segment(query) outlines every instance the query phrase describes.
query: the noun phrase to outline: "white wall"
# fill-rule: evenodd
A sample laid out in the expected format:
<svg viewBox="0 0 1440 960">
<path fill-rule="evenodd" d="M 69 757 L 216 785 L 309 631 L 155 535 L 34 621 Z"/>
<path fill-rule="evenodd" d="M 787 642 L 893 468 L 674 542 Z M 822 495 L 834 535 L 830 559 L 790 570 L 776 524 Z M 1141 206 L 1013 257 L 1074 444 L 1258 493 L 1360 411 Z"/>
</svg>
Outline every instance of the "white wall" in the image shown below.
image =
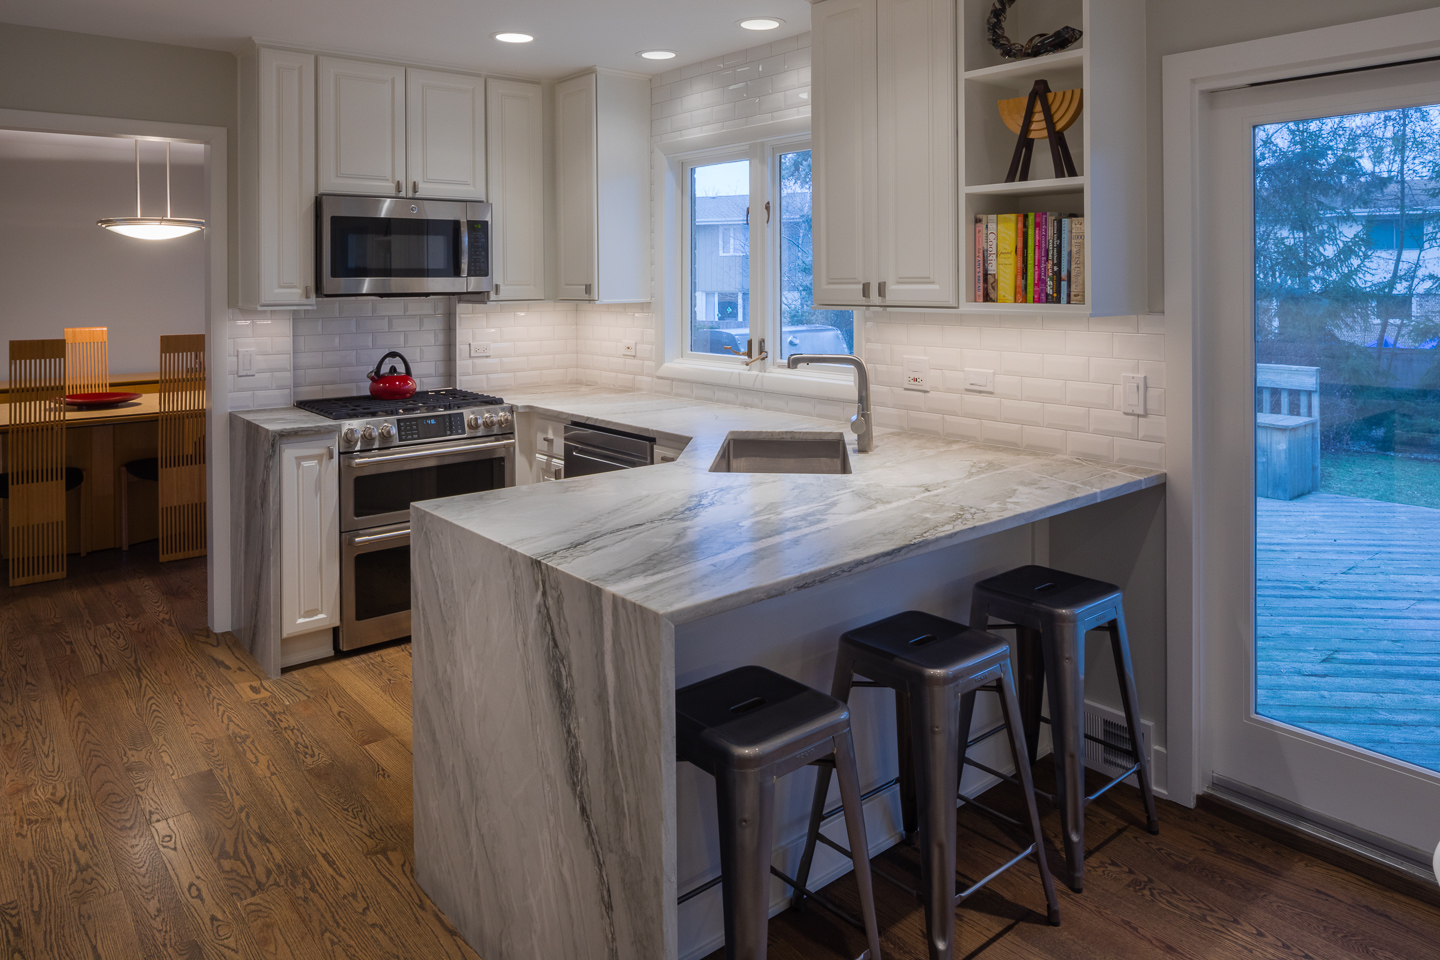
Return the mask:
<svg viewBox="0 0 1440 960">
<path fill-rule="evenodd" d="M 160 335 L 205 332 L 205 239 L 200 233 L 164 242 L 136 240 L 96 227 L 98 217 L 135 215 L 134 144 L 131 140 L 2 130 L 0 138 L 0 208 L 0 280 L 6 292 L 1 306 L 0 363 L 8 366 L 8 340 L 61 337 L 66 326 L 108 326 L 111 373 L 158 371 Z M 172 203 L 175 216 L 205 217 L 204 146 L 179 142 L 172 145 Z M 143 209 L 146 216 L 165 215 L 164 144 L 148 141 L 141 144 Z"/>
</svg>

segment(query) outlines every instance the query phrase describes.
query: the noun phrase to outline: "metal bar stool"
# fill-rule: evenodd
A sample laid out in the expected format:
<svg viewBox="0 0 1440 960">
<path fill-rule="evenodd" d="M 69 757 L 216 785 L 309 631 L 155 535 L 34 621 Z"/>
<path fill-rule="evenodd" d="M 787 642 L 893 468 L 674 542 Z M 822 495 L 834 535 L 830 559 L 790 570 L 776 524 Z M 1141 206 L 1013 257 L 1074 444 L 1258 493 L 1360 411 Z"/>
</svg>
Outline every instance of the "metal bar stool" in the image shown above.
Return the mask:
<svg viewBox="0 0 1440 960">
<path fill-rule="evenodd" d="M 1038 565 L 1026 565 L 980 582 L 973 591 L 971 623 L 988 630 L 990 616 L 1007 621 L 1016 628 L 1020 663 L 1022 711 L 1033 765 L 1040 721 L 1051 723 L 1055 763 L 1070 888 L 1080 893 L 1083 886 L 1085 806 L 1133 773 L 1137 772 L 1150 834 L 1159 832 L 1148 757 L 1142 747 L 1138 700 L 1124 620 L 1122 592 L 1114 585 Z M 1097 739 L 1084 733 L 1084 700 L 1085 634 L 1095 628 L 1109 633 L 1131 743 L 1133 766 L 1092 794 L 1086 795 L 1084 780 L 1084 741 Z M 1042 677 L 1036 660 L 1043 661 L 1043 682 L 1050 695 L 1052 719 L 1040 717 Z"/>
<path fill-rule="evenodd" d="M 777 778 L 810 764 L 819 764 L 825 780 L 832 765 L 838 773 L 850 844 L 858 853 L 853 859 L 859 894 L 868 949 L 861 957 L 880 960 L 866 833 L 847 705 L 761 666 L 743 666 L 676 691 L 676 740 L 679 759 L 693 763 L 715 777 L 721 842 L 721 877 L 679 898 L 680 903 L 722 881 L 726 954 L 727 960 L 762 960 L 766 957 L 771 873 L 796 890 L 800 884 L 772 866 L 775 785 Z M 854 924 L 841 910 L 828 906 Z"/>
<path fill-rule="evenodd" d="M 851 630 L 841 637 L 832 690 L 833 697 L 846 701 L 853 686 L 888 687 L 896 691 L 902 813 L 907 836 L 918 829 L 923 893 L 876 869 L 877 874 L 909 890 L 925 902 L 929 956 L 934 960 L 948 960 L 954 952 L 955 906 L 1020 861 L 1035 856 L 1047 902 L 1049 923 L 1059 924 L 1058 903 L 1046 860 L 1030 771 L 1023 758 L 1028 756 L 1011 669 L 1009 645 L 1002 639 L 923 612 L 909 611 Z M 961 770 L 966 762 L 1019 785 L 1025 797 L 1029 821 L 1025 826 L 964 796 L 968 804 L 1031 832 L 1032 842 L 1002 866 L 958 894 L 956 890 L 956 808 Z M 817 781 L 807 842 L 798 872 L 795 905 L 800 907 L 816 841 L 841 849 L 819 833 L 828 789 L 828 772 L 822 766 Z M 1006 730 L 1019 777 L 1010 777 L 967 758 L 967 748 Z M 1005 723 L 972 739 L 970 733 L 977 691 L 998 694 Z"/>
</svg>

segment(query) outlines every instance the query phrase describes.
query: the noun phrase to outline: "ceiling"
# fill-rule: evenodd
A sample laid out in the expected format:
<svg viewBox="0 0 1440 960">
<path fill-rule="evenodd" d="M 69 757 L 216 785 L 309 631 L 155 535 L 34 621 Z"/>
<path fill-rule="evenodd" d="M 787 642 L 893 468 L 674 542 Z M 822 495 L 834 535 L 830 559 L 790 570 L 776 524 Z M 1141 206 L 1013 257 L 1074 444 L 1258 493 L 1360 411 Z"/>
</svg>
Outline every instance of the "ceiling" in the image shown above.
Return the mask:
<svg viewBox="0 0 1440 960">
<path fill-rule="evenodd" d="M 102 162 L 124 163 L 129 167 L 135 163 L 135 143 L 132 139 L 0 129 L 0 160 Z M 205 145 L 178 141 L 171 144 L 171 161 L 173 165 L 202 165 L 205 160 Z M 163 169 L 165 158 L 164 142 L 148 141 L 141 142 L 141 160 L 144 167 Z"/>
<path fill-rule="evenodd" d="M 593 65 L 653 74 L 809 30 L 808 0 L 401 0 L 213 0 L 179 3 L 174 0 L 6 0 L 2 17 L 5 22 L 73 31 L 81 24 L 83 33 L 234 51 L 249 37 L 318 49 L 529 78 L 555 78 Z M 775 16 L 786 21 L 779 29 L 763 32 L 741 30 L 736 21 L 749 16 Z M 498 43 L 490 37 L 499 30 L 532 33 L 535 42 L 519 45 Z M 638 51 L 657 48 L 675 50 L 679 56 L 669 61 L 644 61 Z"/>
</svg>

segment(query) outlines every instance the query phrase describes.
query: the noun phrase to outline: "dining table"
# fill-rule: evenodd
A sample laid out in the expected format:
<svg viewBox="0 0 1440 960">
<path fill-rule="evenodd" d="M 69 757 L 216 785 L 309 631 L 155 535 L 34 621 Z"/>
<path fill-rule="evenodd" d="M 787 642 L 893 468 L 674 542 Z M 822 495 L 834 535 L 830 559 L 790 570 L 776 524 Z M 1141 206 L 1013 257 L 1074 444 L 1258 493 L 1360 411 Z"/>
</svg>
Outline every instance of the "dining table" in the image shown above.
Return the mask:
<svg viewBox="0 0 1440 960">
<path fill-rule="evenodd" d="M 81 545 L 81 517 L 86 518 L 85 547 L 90 551 L 120 547 L 120 466 L 136 459 L 158 456 L 159 372 L 110 375 L 110 390 L 139 393 L 137 398 L 111 407 L 71 408 L 66 409 L 66 465 L 84 470 L 85 480 L 67 499 L 67 551 L 77 553 Z M 155 492 L 141 492 L 141 486 L 154 488 L 154 484 L 133 484 L 128 502 L 129 541 L 136 543 L 158 537 L 158 508 Z M 8 455 L 4 445 L 11 425 L 7 382 L 0 381 L 0 473 Z M 9 506 L 0 500 L 0 510 Z"/>
</svg>

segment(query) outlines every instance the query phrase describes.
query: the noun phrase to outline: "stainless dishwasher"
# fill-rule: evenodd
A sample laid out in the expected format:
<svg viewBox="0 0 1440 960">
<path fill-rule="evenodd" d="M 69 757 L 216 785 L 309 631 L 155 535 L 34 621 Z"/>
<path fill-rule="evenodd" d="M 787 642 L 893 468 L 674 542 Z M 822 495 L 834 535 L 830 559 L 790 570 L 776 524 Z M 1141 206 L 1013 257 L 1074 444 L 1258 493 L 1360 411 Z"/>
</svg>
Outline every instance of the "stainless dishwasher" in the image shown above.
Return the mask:
<svg viewBox="0 0 1440 960">
<path fill-rule="evenodd" d="M 654 464 L 656 438 L 590 425 L 570 424 L 564 428 L 564 477 L 570 478 Z"/>
</svg>

